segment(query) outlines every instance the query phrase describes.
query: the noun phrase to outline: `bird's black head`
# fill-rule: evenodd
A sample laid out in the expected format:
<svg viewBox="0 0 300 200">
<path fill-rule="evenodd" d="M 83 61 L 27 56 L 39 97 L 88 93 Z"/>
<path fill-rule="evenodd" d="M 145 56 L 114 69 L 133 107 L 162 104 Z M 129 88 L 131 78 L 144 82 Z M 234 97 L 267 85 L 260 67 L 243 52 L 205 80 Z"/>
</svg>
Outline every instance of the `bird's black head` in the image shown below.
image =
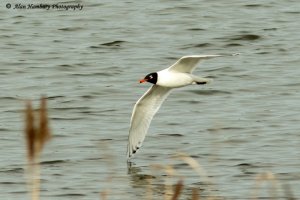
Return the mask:
<svg viewBox="0 0 300 200">
<path fill-rule="evenodd" d="M 154 73 L 149 73 L 151 74 L 146 75 L 144 79 L 140 80 L 140 83 L 147 82 L 151 82 L 149 83 L 156 84 L 157 82 L 158 75 L 155 71 Z"/>
</svg>

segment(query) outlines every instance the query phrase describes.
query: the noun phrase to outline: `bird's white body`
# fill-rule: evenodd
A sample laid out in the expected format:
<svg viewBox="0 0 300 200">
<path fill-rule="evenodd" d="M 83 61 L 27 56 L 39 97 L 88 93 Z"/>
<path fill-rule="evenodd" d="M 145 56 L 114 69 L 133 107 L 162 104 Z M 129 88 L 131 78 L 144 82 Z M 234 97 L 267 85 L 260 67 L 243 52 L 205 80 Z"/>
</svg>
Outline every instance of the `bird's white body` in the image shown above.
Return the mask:
<svg viewBox="0 0 300 200">
<path fill-rule="evenodd" d="M 175 72 L 168 69 L 165 69 L 158 72 L 157 71 L 158 77 L 158 79 L 156 85 L 158 85 L 164 87 L 174 88 L 178 88 L 193 84 L 202 83 L 207 83 L 211 81 L 212 81 L 212 79 L 206 78 L 198 77 L 194 75 L 189 73 L 185 73 Z"/>
<path fill-rule="evenodd" d="M 164 87 L 177 88 L 192 84 L 194 81 L 193 76 L 192 78 L 191 74 L 185 73 L 179 73 L 173 72 L 168 69 L 165 69 L 158 72 L 157 71 L 158 77 L 158 79 L 156 85 L 162 86 Z"/>
<path fill-rule="evenodd" d="M 191 56 L 185 56 L 178 60 L 178 61 L 168 68 L 148 75 L 141 82 L 141 83 L 146 81 L 154 84 L 137 102 L 134 107 L 131 119 L 128 142 L 128 146 L 127 153 L 128 159 L 132 157 L 135 152 L 141 147 L 153 117 L 159 109 L 161 105 L 170 93 L 173 88 L 177 88 L 182 87 L 193 84 L 204 84 L 210 82 L 211 79 L 199 77 L 191 74 L 195 68 L 198 62 L 205 59 L 217 57 L 222 55 L 193 55 Z M 149 81 L 149 79 L 154 81 Z"/>
</svg>

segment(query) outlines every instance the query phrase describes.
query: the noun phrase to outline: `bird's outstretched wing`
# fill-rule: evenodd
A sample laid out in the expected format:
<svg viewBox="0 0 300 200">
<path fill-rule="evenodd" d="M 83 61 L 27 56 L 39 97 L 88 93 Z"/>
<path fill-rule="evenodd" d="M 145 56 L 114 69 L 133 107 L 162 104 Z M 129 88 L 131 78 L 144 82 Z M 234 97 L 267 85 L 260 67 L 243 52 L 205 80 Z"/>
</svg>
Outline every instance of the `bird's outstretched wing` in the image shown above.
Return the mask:
<svg viewBox="0 0 300 200">
<path fill-rule="evenodd" d="M 222 56 L 224 55 L 191 55 L 189 56 L 185 56 L 179 59 L 178 61 L 168 68 L 170 72 L 171 71 L 174 71 L 184 73 L 192 73 L 196 66 L 198 62 L 199 62 L 206 59 L 218 57 Z"/>
<path fill-rule="evenodd" d="M 164 87 L 156 85 L 153 85 L 137 102 L 134 107 L 131 119 L 131 126 L 129 132 L 128 144 L 127 151 L 127 155 L 128 159 L 133 156 L 134 153 L 141 147 L 153 117 L 159 109 L 161 105 L 171 91 L 171 88 Z"/>
</svg>

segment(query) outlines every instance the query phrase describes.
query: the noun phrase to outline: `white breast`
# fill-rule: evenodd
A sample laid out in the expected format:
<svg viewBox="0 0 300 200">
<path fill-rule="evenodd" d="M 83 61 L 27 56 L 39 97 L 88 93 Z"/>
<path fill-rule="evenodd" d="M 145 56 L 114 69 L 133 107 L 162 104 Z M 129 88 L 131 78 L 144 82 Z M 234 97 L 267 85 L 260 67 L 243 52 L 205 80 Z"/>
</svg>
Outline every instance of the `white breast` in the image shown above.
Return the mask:
<svg viewBox="0 0 300 200">
<path fill-rule="evenodd" d="M 191 75 L 188 73 L 183 73 L 170 71 L 167 69 L 157 72 L 158 74 L 158 79 L 156 84 L 160 86 L 172 88 L 176 88 L 181 87 L 192 84 L 193 83 L 193 79 Z"/>
</svg>

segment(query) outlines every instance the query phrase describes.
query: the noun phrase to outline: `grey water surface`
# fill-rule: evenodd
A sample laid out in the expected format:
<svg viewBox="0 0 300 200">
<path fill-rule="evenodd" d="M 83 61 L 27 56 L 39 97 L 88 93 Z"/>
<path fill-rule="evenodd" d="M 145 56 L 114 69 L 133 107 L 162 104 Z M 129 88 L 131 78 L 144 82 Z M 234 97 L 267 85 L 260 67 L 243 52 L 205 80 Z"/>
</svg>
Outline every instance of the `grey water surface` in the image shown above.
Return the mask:
<svg viewBox="0 0 300 200">
<path fill-rule="evenodd" d="M 165 181 L 175 184 L 181 177 L 184 183 L 181 199 L 190 199 L 193 188 L 198 188 L 202 197 L 212 196 L 218 199 L 248 199 L 255 197 L 267 199 L 275 196 L 279 199 L 300 198 L 300 33 L 300 2 L 296 0 L 279 1 L 275 0 L 245 1 L 230 0 L 224 1 L 189 0 L 185 1 L 162 0 L 158 1 L 76 1 L 64 2 L 69 5 L 83 4 L 83 10 L 33 9 L 13 9 L 19 1 L 12 0 L 0 4 L 0 54 L 0 195 L 1 199 L 29 199 L 26 183 L 26 154 L 23 133 L 25 100 L 32 99 L 36 109 L 41 95 L 47 95 L 49 115 L 53 137 L 44 150 L 42 156 L 41 199 L 100 199 L 100 192 L 107 191 L 107 199 L 146 199 L 151 190 L 155 199 L 163 199 Z M 223 54 L 239 52 L 239 56 L 216 58 L 203 63 L 195 70 L 195 74 L 215 79 L 212 84 L 201 86 L 195 85 L 179 89 L 171 94 L 153 120 L 144 144 L 129 166 L 126 161 L 126 149 L 130 117 L 134 104 L 151 85 L 139 84 L 138 80 L 148 73 L 160 70 L 169 66 L 182 56 L 193 54 Z M 199 162 L 206 175 L 200 176 L 183 161 L 172 157 L 179 152 L 185 152 Z M 155 168 L 156 164 L 173 166 L 178 176 L 168 178 L 165 171 Z M 262 173 L 268 173 L 274 176 L 272 181 L 258 181 Z M 5 3 L 11 3 L 12 7 L 7 9 Z M 275 192 L 268 193 L 273 184 Z M 33 4 L 41 2 L 31 0 Z"/>
</svg>

